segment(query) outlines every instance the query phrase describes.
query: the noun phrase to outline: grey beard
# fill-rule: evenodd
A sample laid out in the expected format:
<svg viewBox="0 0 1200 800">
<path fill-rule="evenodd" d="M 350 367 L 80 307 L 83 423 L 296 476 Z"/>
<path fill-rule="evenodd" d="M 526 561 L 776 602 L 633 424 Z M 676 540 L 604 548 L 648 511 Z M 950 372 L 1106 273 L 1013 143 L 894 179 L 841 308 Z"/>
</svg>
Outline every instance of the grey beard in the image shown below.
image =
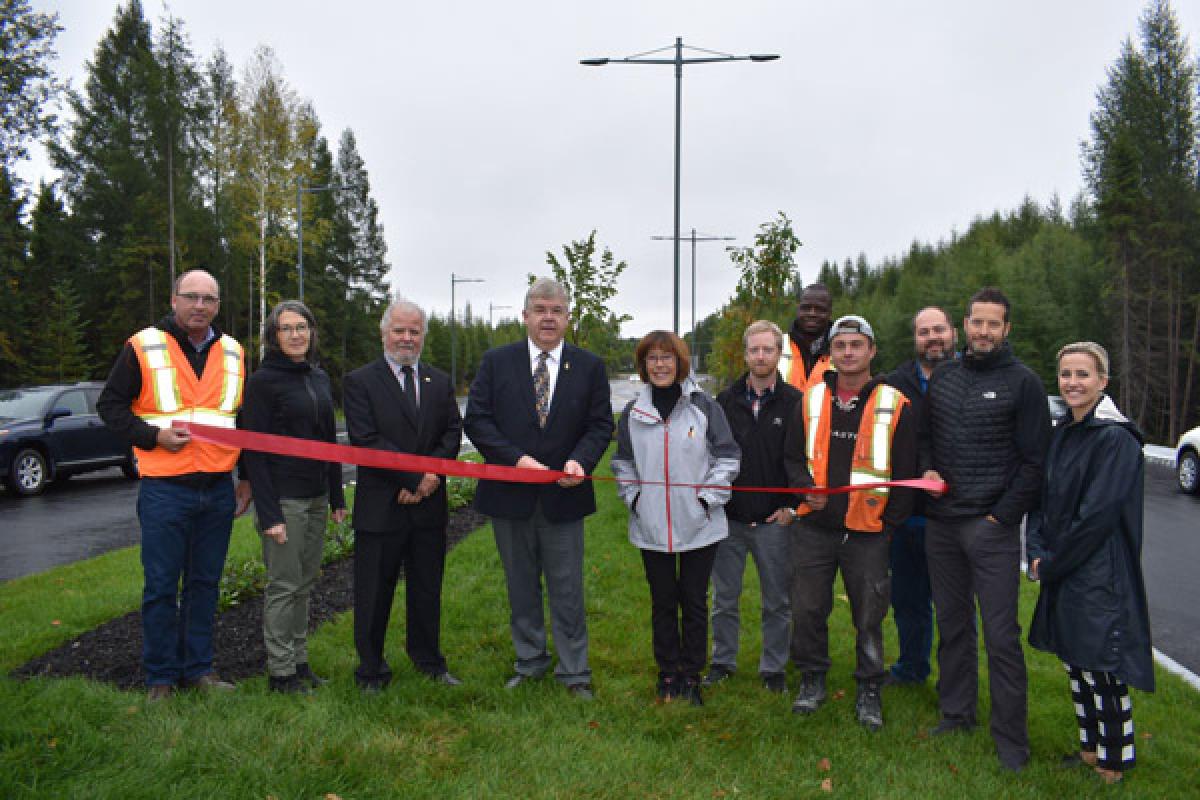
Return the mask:
<svg viewBox="0 0 1200 800">
<path fill-rule="evenodd" d="M 387 351 L 388 357 L 401 366 L 413 366 L 419 361 L 420 351 L 414 354 L 402 354 L 397 352 Z"/>
</svg>

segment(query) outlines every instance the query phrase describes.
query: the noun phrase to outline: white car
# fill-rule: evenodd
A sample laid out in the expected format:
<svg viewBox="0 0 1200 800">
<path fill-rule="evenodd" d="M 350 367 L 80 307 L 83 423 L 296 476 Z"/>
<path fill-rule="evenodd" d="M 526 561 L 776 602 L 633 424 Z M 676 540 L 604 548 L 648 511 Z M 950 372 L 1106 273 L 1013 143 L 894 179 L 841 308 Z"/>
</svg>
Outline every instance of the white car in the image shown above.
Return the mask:
<svg viewBox="0 0 1200 800">
<path fill-rule="evenodd" d="M 1200 492 L 1200 426 L 1188 431 L 1181 436 L 1176 448 L 1176 467 L 1178 483 L 1182 491 L 1193 494 Z"/>
</svg>

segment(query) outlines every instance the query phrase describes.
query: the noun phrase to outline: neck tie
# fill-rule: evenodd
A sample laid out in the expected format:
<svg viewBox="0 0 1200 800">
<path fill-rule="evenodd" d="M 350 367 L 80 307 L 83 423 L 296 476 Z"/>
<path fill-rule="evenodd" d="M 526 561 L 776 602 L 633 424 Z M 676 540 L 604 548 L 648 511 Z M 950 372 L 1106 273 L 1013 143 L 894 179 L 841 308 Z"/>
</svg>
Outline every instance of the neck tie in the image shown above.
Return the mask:
<svg viewBox="0 0 1200 800">
<path fill-rule="evenodd" d="M 549 353 L 541 352 L 538 356 L 538 362 L 533 374 L 535 395 L 535 406 L 540 428 L 545 427 L 549 410 L 550 398 L 549 373 L 547 363 Z"/>
<path fill-rule="evenodd" d="M 415 383 L 415 374 L 412 366 L 404 365 L 402 369 L 404 387 L 404 394 L 409 405 L 410 410 L 415 413 L 418 409 L 418 401 Z"/>
</svg>

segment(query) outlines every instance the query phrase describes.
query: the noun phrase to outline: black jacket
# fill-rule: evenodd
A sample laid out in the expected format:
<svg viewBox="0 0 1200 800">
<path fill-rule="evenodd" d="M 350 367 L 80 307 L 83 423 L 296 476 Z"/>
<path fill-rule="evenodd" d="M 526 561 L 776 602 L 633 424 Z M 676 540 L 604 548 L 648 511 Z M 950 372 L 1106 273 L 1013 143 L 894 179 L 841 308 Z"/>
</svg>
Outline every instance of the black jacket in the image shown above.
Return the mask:
<svg viewBox="0 0 1200 800">
<path fill-rule="evenodd" d="M 1018 525 L 1025 514 L 1035 506 L 1040 489 L 1046 450 L 1052 430 L 1045 391 L 1039 377 L 1014 357 L 1007 341 L 991 353 L 979 356 L 966 351 L 960 359 L 940 365 L 932 374 L 922 412 L 919 437 L 919 471 L 937 470 L 949 488 L 944 496 L 927 500 L 926 512 L 929 517 L 947 519 L 992 515 L 1004 525 Z"/>
<path fill-rule="evenodd" d="M 612 440 L 614 425 L 609 385 L 603 361 L 592 353 L 565 343 L 545 428 L 538 426 L 528 340 L 523 340 L 495 348 L 485 353 L 469 392 L 465 423 L 467 435 L 487 462 L 513 467 L 522 455 L 529 455 L 550 469 L 562 469 L 568 460 L 576 460 L 590 475 Z M 540 485 L 479 480 L 474 505 L 479 512 L 493 517 L 515 520 L 529 520 L 539 502 L 547 520 L 553 523 L 576 521 L 596 510 L 592 480 L 568 489 L 552 483 Z"/>
<path fill-rule="evenodd" d="M 741 468 L 732 486 L 787 486 L 787 476 L 784 461 L 784 443 L 795 405 L 800 401 L 803 393 L 787 383 L 777 374 L 773 392 L 761 406 L 756 419 L 747 396 L 747 375 L 742 376 L 717 396 L 741 452 Z M 796 495 L 735 491 L 724 509 L 729 518 L 742 523 L 762 522 L 779 508 L 793 508 L 798 502 Z"/>
<path fill-rule="evenodd" d="M 456 459 L 461 445 L 462 421 L 448 374 L 422 362 L 416 367 L 419 384 L 419 409 L 414 413 L 406 400 L 399 381 L 385 357 L 381 356 L 374 361 L 346 375 L 344 382 L 344 410 L 349 440 L 354 446 L 447 459 Z M 399 489 L 416 490 L 424 474 L 367 467 L 359 467 L 352 522 L 355 529 L 375 533 L 394 533 L 414 526 L 426 528 L 444 527 L 448 518 L 446 483 L 442 478 L 436 491 L 420 502 L 412 505 L 397 503 Z"/>
<path fill-rule="evenodd" d="M 802 401 L 796 403 L 785 441 L 785 461 L 790 485 L 796 487 L 814 486 L 814 481 L 808 466 L 806 451 L 807 432 L 804 427 Z M 901 411 L 891 443 L 891 478 L 896 481 L 916 477 L 916 421 L 908 407 Z M 828 441 L 827 485 L 831 487 L 848 485 L 856 440 Z M 848 494 L 829 494 L 826 507 L 803 517 L 807 523 L 828 529 L 843 530 L 848 506 Z M 882 518 L 886 532 L 892 530 L 907 519 L 911 512 L 913 489 L 891 488 Z M 867 399 L 877 386 L 886 382 L 881 375 L 870 379 L 858 393 L 859 400 L 847 423 L 854 431 L 858 431 Z M 825 373 L 824 380 L 830 392 L 836 392 L 838 373 L 832 370 Z M 804 499 L 798 496 L 795 502 L 799 503 Z"/>
<path fill-rule="evenodd" d="M 325 442 L 336 443 L 336 425 L 329 378 L 323 370 L 306 362 L 294 362 L 279 352 L 270 352 L 246 382 L 238 426 L 246 430 Z M 265 529 L 284 522 L 279 502 L 281 498 L 309 498 L 328 493 L 331 509 L 345 508 L 341 477 L 341 464 L 243 450 L 241 471 L 251 482 L 256 513 L 260 527 Z"/>
<path fill-rule="evenodd" d="M 922 390 L 920 381 L 917 374 L 920 368 L 916 359 L 912 359 L 901 364 L 892 372 L 888 374 L 885 380 L 890 385 L 904 393 L 910 403 L 909 412 L 912 420 L 920 420 L 925 400 L 925 394 Z M 912 492 L 912 516 L 924 516 L 927 493 L 920 491 Z"/>
<path fill-rule="evenodd" d="M 1154 689 L 1151 631 L 1140 559 L 1143 535 L 1143 494 L 1144 462 L 1141 435 L 1107 397 L 1081 422 L 1064 421 L 1055 431 L 1047 458 L 1041 507 L 1030 514 L 1027 530 L 1027 555 L 1030 565 L 1037 558 L 1041 590 L 1030 627 L 1029 640 L 1034 647 L 1053 653 L 1073 667 L 1112 673 L 1131 686 L 1148 692 Z"/>
</svg>

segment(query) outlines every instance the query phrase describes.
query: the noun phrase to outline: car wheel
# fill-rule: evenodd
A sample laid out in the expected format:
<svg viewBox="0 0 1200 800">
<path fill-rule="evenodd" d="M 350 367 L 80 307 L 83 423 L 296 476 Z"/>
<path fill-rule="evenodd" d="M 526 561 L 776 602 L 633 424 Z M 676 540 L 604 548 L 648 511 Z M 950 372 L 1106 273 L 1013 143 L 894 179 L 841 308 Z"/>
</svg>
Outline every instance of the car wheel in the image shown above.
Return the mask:
<svg viewBox="0 0 1200 800">
<path fill-rule="evenodd" d="M 129 480 L 137 480 L 141 477 L 136 456 L 131 449 L 126 459 L 120 466 L 123 473 Z"/>
<path fill-rule="evenodd" d="M 10 487 L 18 494 L 26 496 L 36 495 L 44 490 L 49 480 L 49 470 L 47 462 L 43 454 L 35 449 L 27 448 L 19 451 L 14 458 L 10 467 L 9 480 Z"/>
<path fill-rule="evenodd" d="M 1200 491 L 1200 458 L 1195 451 L 1188 450 L 1179 457 L 1177 468 L 1177 477 L 1179 486 L 1182 491 L 1194 494 Z"/>
</svg>

